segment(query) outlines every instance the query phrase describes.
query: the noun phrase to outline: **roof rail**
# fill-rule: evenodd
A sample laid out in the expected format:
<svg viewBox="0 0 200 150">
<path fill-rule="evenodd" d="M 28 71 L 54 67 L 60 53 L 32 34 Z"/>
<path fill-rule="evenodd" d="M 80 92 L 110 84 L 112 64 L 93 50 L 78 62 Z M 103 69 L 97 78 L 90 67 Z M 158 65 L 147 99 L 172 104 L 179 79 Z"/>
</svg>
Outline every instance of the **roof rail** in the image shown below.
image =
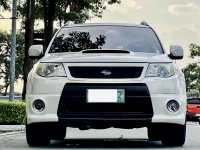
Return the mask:
<svg viewBox="0 0 200 150">
<path fill-rule="evenodd" d="M 73 21 L 69 21 L 65 23 L 64 26 L 73 25 L 75 23 Z"/>
<path fill-rule="evenodd" d="M 143 21 L 142 20 L 141 25 L 149 26 L 149 24 L 147 22 Z"/>
</svg>

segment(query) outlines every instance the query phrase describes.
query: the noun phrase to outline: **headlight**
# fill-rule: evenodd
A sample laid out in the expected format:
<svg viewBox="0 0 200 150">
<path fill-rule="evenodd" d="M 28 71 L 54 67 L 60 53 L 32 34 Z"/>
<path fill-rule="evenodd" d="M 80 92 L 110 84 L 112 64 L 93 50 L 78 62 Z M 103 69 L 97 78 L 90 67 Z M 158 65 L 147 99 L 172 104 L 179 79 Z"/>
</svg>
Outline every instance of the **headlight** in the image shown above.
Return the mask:
<svg viewBox="0 0 200 150">
<path fill-rule="evenodd" d="M 172 63 L 163 64 L 155 63 L 156 64 L 151 64 L 149 65 L 146 73 L 146 77 L 157 77 L 166 78 L 171 76 L 174 75 L 174 71 Z"/>
<path fill-rule="evenodd" d="M 40 63 L 37 67 L 36 71 L 38 75 L 45 77 L 49 77 L 62 76 L 66 76 L 66 73 L 62 64 L 60 63 Z"/>
</svg>

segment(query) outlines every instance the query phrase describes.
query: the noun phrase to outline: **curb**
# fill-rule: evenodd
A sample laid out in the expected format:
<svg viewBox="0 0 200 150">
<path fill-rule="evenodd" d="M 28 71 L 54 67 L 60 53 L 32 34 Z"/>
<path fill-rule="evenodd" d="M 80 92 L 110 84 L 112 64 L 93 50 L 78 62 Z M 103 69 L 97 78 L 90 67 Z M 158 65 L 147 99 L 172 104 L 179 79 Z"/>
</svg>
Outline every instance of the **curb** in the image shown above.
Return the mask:
<svg viewBox="0 0 200 150">
<path fill-rule="evenodd" d="M 14 132 L 25 131 L 25 126 L 23 125 L 0 125 L 0 132 Z"/>
<path fill-rule="evenodd" d="M 25 133 L 25 131 L 14 131 L 16 132 L 12 132 L 2 133 L 0 135 L 0 139 L 2 139 L 9 136 L 13 136 L 19 134 Z"/>
<path fill-rule="evenodd" d="M 187 122 L 187 125 L 199 125 L 199 122 Z"/>
</svg>

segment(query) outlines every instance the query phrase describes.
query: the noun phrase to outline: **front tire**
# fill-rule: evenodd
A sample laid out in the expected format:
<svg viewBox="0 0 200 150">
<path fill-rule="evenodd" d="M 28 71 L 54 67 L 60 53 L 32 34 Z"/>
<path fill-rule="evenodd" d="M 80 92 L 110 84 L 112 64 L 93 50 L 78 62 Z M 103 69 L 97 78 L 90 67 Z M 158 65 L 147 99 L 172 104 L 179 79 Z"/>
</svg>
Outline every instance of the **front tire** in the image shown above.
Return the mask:
<svg viewBox="0 0 200 150">
<path fill-rule="evenodd" d="M 39 124 L 29 124 L 31 125 L 26 124 L 26 139 L 29 146 L 48 146 L 50 143 L 50 137 L 49 139 L 48 134 L 45 129 L 44 126 L 43 126 Z"/>
<path fill-rule="evenodd" d="M 165 131 L 163 137 L 161 141 L 164 146 L 183 146 L 185 142 L 186 134 L 186 124 L 182 125 L 179 125 L 174 124 L 170 125 L 165 127 L 167 128 L 162 129 Z"/>
</svg>

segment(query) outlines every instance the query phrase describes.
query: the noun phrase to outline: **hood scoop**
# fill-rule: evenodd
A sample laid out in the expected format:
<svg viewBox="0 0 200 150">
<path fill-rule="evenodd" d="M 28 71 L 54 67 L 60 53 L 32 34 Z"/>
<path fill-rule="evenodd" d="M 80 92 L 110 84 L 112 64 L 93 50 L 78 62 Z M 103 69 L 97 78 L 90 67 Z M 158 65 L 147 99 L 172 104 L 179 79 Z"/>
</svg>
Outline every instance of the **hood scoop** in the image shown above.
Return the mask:
<svg viewBox="0 0 200 150">
<path fill-rule="evenodd" d="M 89 49 L 91 50 L 86 50 L 80 51 L 84 54 L 88 54 L 101 53 L 108 53 L 123 54 L 130 54 L 131 52 L 127 50 L 112 49 Z"/>
</svg>

